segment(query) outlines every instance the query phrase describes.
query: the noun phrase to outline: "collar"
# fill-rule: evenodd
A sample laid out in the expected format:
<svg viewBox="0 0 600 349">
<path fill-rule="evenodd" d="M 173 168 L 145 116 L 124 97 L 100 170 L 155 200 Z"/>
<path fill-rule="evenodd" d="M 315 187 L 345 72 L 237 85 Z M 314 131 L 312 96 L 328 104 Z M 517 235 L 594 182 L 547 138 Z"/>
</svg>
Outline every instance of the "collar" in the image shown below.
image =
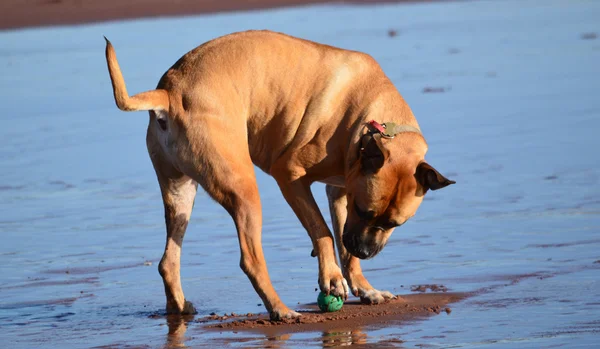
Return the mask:
<svg viewBox="0 0 600 349">
<path fill-rule="evenodd" d="M 397 134 L 407 132 L 414 132 L 420 134 L 422 134 L 420 130 L 416 127 L 409 125 L 401 124 L 397 124 L 392 122 L 388 122 L 381 124 L 374 120 L 371 120 L 368 124 L 370 133 L 379 133 L 382 137 L 390 139 L 394 138 Z"/>
</svg>

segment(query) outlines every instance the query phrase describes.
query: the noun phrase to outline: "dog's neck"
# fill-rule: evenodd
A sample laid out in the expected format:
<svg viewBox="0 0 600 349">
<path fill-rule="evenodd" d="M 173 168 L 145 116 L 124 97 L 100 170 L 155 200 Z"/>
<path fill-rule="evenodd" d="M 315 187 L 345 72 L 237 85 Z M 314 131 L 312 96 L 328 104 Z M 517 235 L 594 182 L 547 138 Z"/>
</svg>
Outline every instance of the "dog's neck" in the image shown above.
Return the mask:
<svg viewBox="0 0 600 349">
<path fill-rule="evenodd" d="M 359 124 L 357 124 L 353 132 L 349 136 L 349 144 L 346 156 L 345 171 L 346 175 L 359 158 L 359 153 L 361 145 L 361 138 L 366 134 L 379 134 L 385 138 L 392 138 L 401 136 L 404 133 L 415 133 L 423 136 L 421 130 L 416 126 L 408 124 L 402 124 L 391 122 L 384 122 L 380 123 L 373 120 L 367 123 L 365 120 L 361 120 Z"/>
<path fill-rule="evenodd" d="M 421 131 L 416 127 L 411 125 L 405 124 L 397 124 L 392 122 L 388 122 L 380 123 L 372 119 L 366 126 L 371 134 L 380 134 L 382 137 L 390 139 L 401 133 L 412 132 L 417 133 L 422 135 Z"/>
</svg>

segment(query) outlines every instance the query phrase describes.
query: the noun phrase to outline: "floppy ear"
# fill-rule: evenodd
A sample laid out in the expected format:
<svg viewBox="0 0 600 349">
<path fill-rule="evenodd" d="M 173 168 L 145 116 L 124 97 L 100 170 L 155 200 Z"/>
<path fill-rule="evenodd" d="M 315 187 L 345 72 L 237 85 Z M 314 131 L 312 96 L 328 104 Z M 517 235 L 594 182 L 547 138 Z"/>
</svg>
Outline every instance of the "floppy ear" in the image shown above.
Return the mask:
<svg viewBox="0 0 600 349">
<path fill-rule="evenodd" d="M 378 172 L 383 165 L 385 161 L 385 157 L 383 152 L 379 146 L 373 134 L 367 134 L 362 137 L 361 141 L 361 145 L 360 152 L 359 156 L 361 164 L 361 170 L 367 173 L 374 173 Z"/>
<path fill-rule="evenodd" d="M 425 192 L 429 189 L 434 190 L 440 189 L 445 187 L 451 184 L 455 184 L 456 182 L 446 178 L 426 162 L 421 162 L 417 167 L 416 171 L 415 176 L 417 180 L 424 188 Z"/>
</svg>

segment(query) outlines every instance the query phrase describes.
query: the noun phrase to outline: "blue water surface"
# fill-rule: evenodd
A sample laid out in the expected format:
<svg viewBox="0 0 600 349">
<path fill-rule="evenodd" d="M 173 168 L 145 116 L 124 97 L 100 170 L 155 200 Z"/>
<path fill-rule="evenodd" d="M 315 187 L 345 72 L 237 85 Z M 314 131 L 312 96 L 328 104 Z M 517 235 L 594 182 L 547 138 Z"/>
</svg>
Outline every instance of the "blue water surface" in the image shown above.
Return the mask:
<svg viewBox="0 0 600 349">
<path fill-rule="evenodd" d="M 0 122 L 0 235 L 0 340 L 11 348 L 164 347 L 323 347 L 356 343 L 409 348 L 597 348 L 600 331 L 600 137 L 600 40 L 588 33 L 600 33 L 600 1 L 510 0 L 374 5 L 317 5 L 295 8 L 0 32 Z M 165 241 L 163 210 L 159 190 L 145 146 L 146 113 L 122 113 L 115 108 L 105 63 L 103 34 L 114 42 L 130 93 L 153 88 L 164 71 L 189 49 L 218 36 L 247 29 L 269 29 L 336 46 L 367 52 L 377 59 L 413 109 L 429 143 L 428 161 L 458 184 L 428 195 L 415 218 L 394 233 L 388 246 L 376 259 L 362 263 L 366 275 L 375 287 L 407 294 L 411 285 L 441 283 L 453 291 L 476 292 L 474 296 L 452 306 L 453 312 L 400 326 L 350 329 L 336 334 L 298 333 L 273 338 L 254 333 L 208 332 L 195 322 L 175 328 L 160 314 L 164 306 L 164 289 L 156 269 Z M 186 295 L 204 316 L 212 312 L 263 312 L 260 299 L 238 266 L 239 254 L 234 225 L 226 212 L 199 191 L 182 255 L 182 279 Z M 315 302 L 317 279 L 316 259 L 310 258 L 311 243 L 271 178 L 257 170 L 264 215 L 263 242 L 273 285 L 288 306 Z M 312 187 L 327 220 L 329 215 L 322 184 Z M 424 93 L 429 88 L 444 92 Z"/>
</svg>

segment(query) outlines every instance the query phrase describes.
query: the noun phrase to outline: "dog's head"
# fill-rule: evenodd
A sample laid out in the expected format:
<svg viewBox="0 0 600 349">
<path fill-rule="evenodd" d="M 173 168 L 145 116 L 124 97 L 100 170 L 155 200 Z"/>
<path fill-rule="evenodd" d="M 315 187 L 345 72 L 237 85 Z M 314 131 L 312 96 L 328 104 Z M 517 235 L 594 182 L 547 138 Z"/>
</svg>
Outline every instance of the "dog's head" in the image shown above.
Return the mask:
<svg viewBox="0 0 600 349">
<path fill-rule="evenodd" d="M 403 224 L 415 214 L 425 194 L 429 189 L 436 190 L 455 183 L 445 177 L 423 160 L 428 147 L 422 136 L 415 132 L 407 132 L 393 138 L 387 138 L 378 133 L 369 133 L 362 136 L 358 159 L 352 166 L 346 178 L 346 184 L 348 204 L 348 214 L 343 233 L 343 245 L 353 255 L 362 259 L 372 258 L 383 249 L 394 229 Z"/>
</svg>

